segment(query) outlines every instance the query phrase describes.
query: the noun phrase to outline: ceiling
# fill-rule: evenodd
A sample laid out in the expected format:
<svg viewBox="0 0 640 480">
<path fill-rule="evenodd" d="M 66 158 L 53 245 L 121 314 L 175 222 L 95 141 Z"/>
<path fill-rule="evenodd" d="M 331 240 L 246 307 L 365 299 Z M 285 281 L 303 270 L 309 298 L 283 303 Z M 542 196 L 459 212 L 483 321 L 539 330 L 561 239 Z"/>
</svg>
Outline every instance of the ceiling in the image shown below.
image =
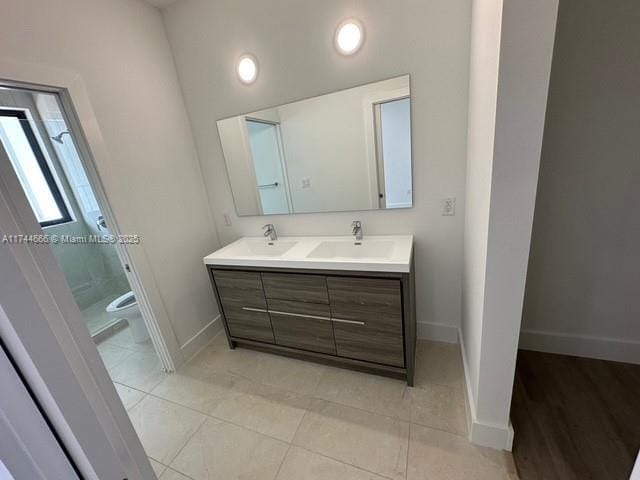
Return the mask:
<svg viewBox="0 0 640 480">
<path fill-rule="evenodd" d="M 148 3 L 158 8 L 163 8 L 168 6 L 174 3 L 178 0 L 144 0 Z"/>
</svg>

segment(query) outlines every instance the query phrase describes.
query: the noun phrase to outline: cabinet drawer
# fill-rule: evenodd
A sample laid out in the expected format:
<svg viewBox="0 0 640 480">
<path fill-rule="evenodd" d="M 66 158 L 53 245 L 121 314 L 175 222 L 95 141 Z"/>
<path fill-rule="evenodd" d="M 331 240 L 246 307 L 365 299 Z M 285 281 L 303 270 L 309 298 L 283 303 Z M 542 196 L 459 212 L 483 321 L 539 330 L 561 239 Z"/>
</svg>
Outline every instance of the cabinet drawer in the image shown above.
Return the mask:
<svg viewBox="0 0 640 480">
<path fill-rule="evenodd" d="M 401 311 L 401 292 L 400 281 L 395 279 L 360 278 L 346 277 L 326 277 L 329 295 L 331 300 L 331 304 L 344 304 L 370 306 L 374 306 L 381 310 L 388 312 L 396 312 Z"/>
<path fill-rule="evenodd" d="M 227 288 L 218 288 L 218 293 L 222 304 L 225 311 L 225 315 L 229 316 L 231 310 L 240 309 L 243 307 L 251 307 L 266 310 L 266 302 L 262 290 L 242 290 Z"/>
<path fill-rule="evenodd" d="M 264 288 L 265 296 L 270 299 L 278 299 L 304 302 L 329 303 L 325 277 L 321 275 L 295 274 L 269 273 L 262 273 L 262 281 Z"/>
<path fill-rule="evenodd" d="M 330 310 L 328 305 L 268 299 L 268 306 L 276 344 L 317 352 L 326 353 L 336 355 L 332 324 L 330 320 Z"/>
<path fill-rule="evenodd" d="M 402 313 L 402 298 L 399 280 L 340 277 L 328 277 L 327 282 L 329 290 L 337 354 L 341 356 L 401 367 L 404 366 L 404 351 Z"/>
<path fill-rule="evenodd" d="M 404 356 L 402 322 L 401 312 L 391 314 L 377 311 L 375 307 L 361 307 L 337 306 L 331 305 L 332 311 L 333 326 L 337 355 L 345 357 L 402 367 L 404 363 Z"/>
<path fill-rule="evenodd" d="M 254 289 L 262 289 L 262 284 L 261 277 L 259 272 L 250 272 L 226 270 L 221 270 L 213 269 L 213 275 L 218 288 Z"/>
<path fill-rule="evenodd" d="M 382 330 L 365 323 L 343 323 L 336 317 L 333 321 L 333 332 L 336 344 L 336 352 L 339 356 L 400 367 L 404 367 L 404 351 L 402 337 L 402 333 L 397 334 Z"/>
</svg>

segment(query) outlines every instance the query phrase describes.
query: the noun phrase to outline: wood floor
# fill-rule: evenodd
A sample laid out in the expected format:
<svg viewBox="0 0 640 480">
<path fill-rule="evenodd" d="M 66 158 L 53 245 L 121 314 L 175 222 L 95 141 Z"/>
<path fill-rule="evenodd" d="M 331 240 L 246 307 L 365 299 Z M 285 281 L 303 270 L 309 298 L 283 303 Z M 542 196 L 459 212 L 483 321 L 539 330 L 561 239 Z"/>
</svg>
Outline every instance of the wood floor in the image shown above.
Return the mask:
<svg viewBox="0 0 640 480">
<path fill-rule="evenodd" d="M 640 365 L 636 365 L 520 350 L 518 356 L 511 416 L 515 434 L 513 455 L 522 480 L 628 480 L 640 445 Z"/>
</svg>

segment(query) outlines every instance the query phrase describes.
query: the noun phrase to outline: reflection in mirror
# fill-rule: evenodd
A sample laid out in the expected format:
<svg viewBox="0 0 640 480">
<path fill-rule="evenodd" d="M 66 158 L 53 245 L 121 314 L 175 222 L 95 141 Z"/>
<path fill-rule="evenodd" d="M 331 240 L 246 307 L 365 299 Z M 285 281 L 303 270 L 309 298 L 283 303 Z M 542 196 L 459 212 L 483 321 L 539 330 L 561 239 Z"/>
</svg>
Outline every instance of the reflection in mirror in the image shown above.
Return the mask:
<svg viewBox="0 0 640 480">
<path fill-rule="evenodd" d="M 218 121 L 218 128 L 236 209 L 239 216 L 377 209 L 408 208 L 412 206 L 411 130 L 409 75 L 395 78 Z"/>
</svg>

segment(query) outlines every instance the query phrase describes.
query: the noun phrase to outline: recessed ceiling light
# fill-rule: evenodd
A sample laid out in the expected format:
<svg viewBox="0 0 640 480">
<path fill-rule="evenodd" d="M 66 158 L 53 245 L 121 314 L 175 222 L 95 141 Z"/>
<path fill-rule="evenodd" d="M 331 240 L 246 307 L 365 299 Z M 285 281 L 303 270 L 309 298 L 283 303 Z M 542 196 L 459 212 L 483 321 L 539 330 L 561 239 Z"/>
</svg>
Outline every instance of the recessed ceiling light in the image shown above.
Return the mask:
<svg viewBox="0 0 640 480">
<path fill-rule="evenodd" d="M 236 69 L 238 77 L 241 82 L 245 84 L 250 84 L 254 82 L 257 78 L 258 74 L 258 64 L 257 60 L 255 56 L 251 54 L 244 54 L 239 58 Z"/>
<path fill-rule="evenodd" d="M 338 52 L 344 55 L 351 55 L 357 52 L 361 47 L 364 41 L 364 29 L 363 25 L 359 20 L 352 18 L 345 20 L 338 25 L 335 35 L 335 45 Z"/>
</svg>

